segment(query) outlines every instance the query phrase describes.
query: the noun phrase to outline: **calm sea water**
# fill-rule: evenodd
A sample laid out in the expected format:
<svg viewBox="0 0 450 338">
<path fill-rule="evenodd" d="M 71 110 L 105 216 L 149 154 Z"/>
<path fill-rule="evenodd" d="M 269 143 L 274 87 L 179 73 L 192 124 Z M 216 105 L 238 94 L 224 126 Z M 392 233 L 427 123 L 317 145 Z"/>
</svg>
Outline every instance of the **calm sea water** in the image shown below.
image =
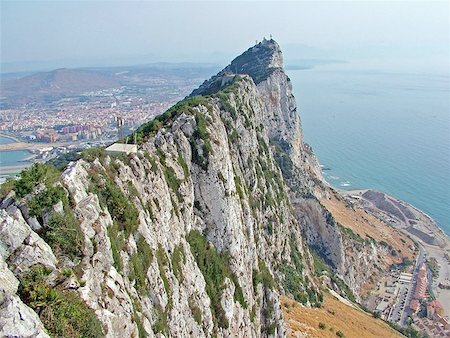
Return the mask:
<svg viewBox="0 0 450 338">
<path fill-rule="evenodd" d="M 24 163 L 19 161 L 22 161 L 28 157 L 30 157 L 30 153 L 27 151 L 18 150 L 20 151 L 0 151 L 0 167 L 7 166 L 13 166 L 22 164 Z M 2 137 L 0 137 L 0 144 L 5 144 L 14 143 L 14 140 L 8 138 Z"/>
<path fill-rule="evenodd" d="M 395 74 L 371 72 L 332 71 L 318 69 L 287 72 L 291 79 L 301 116 L 306 141 L 312 146 L 321 164 L 331 169 L 324 171 L 327 181 L 338 189 L 372 188 L 383 191 L 408 202 L 432 216 L 446 232 L 450 235 L 450 126 L 449 75 L 404 74 Z"/>
</svg>

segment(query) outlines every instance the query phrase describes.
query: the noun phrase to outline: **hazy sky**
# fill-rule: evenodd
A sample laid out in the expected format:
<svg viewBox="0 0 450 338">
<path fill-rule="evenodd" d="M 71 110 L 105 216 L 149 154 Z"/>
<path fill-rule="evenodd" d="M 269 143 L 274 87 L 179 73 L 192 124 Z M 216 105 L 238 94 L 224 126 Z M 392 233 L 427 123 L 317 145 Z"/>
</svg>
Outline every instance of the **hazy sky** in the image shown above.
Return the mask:
<svg viewBox="0 0 450 338">
<path fill-rule="evenodd" d="M 197 2 L 187 1 L 177 2 L 93 1 L 59 2 L 36 1 L 5 1 L 1 0 L 1 59 L 4 71 L 16 68 L 36 67 L 39 63 L 49 66 L 63 66 L 124 64 L 160 61 L 178 61 L 225 62 L 230 58 L 237 55 L 265 36 L 272 34 L 285 51 L 285 58 L 292 60 L 310 58 L 335 58 L 357 63 L 370 61 L 374 67 L 378 64 L 385 64 L 448 70 L 449 48 L 449 2 L 412 2 L 375 2 L 265 2 L 259 1 L 237 2 Z"/>
</svg>

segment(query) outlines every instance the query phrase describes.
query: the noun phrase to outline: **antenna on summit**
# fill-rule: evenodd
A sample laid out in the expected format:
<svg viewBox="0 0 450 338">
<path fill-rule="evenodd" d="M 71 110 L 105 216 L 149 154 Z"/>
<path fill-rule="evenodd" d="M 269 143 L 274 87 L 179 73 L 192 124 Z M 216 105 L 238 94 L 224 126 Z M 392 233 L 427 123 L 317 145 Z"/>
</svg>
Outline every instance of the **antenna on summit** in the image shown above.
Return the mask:
<svg viewBox="0 0 450 338">
<path fill-rule="evenodd" d="M 272 39 L 272 34 L 270 34 L 270 38 L 272 41 L 273 37 Z"/>
</svg>

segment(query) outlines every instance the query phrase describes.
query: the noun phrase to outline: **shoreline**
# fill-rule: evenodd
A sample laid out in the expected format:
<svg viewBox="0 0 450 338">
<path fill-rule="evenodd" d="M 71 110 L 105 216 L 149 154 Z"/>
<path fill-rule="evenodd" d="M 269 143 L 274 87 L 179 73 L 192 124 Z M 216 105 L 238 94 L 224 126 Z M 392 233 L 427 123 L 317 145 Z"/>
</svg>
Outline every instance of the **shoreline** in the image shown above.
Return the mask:
<svg viewBox="0 0 450 338">
<path fill-rule="evenodd" d="M 335 190 L 341 195 L 346 196 L 356 195 L 363 194 L 366 192 L 371 191 L 382 194 L 398 202 L 407 206 L 407 207 L 412 209 L 421 215 L 428 219 L 430 225 L 441 235 L 445 236 L 450 242 L 450 234 L 431 216 L 420 209 L 409 203 L 396 197 L 380 191 L 372 189 L 353 189 L 351 190 L 339 189 L 332 187 Z"/>
<path fill-rule="evenodd" d="M 18 174 L 24 169 L 32 165 L 34 160 L 37 155 L 33 151 L 29 149 L 17 150 L 12 149 L 10 150 L 0 150 L 0 155 L 7 152 L 28 151 L 29 155 L 22 159 L 15 161 L 15 164 L 5 165 L 0 165 L 0 177 L 3 178 L 9 176 L 13 176 Z M 17 144 L 22 143 L 19 139 L 13 136 L 7 135 L 0 133 L 0 137 L 6 138 L 14 141 L 14 142 L 2 144 L 1 143 L 0 148 L 3 146 L 9 146 Z M 3 183 L 3 180 L 0 180 L 0 184 Z"/>
<path fill-rule="evenodd" d="M 13 140 L 16 143 L 22 142 L 21 140 L 14 136 L 6 134 L 0 133 L 0 137 L 1 137 Z"/>
<path fill-rule="evenodd" d="M 356 206 L 365 210 L 384 222 L 399 230 L 417 242 L 424 251 L 427 259 L 435 258 L 439 266 L 439 271 L 438 276 L 432 278 L 429 284 L 430 289 L 436 298 L 443 305 L 445 316 L 450 316 L 450 289 L 439 288 L 439 283 L 450 283 L 450 237 L 438 224 L 433 218 L 414 206 L 406 202 L 382 192 L 369 189 L 361 189 L 349 190 L 335 189 L 339 194 Z M 382 196 L 387 202 L 399 203 L 399 208 L 407 207 L 406 213 L 411 212 L 415 219 L 413 220 L 401 212 L 401 214 L 395 214 L 377 207 L 378 199 Z M 407 219 L 402 220 L 400 216 L 404 216 Z"/>
</svg>

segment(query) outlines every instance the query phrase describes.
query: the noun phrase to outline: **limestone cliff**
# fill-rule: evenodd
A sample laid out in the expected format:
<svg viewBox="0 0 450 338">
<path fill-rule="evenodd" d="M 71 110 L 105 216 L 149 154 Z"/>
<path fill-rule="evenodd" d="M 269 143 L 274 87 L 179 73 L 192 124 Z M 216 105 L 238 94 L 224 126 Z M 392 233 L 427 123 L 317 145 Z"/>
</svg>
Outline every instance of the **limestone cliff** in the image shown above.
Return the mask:
<svg viewBox="0 0 450 338">
<path fill-rule="evenodd" d="M 345 253 L 349 240 L 315 196 L 326 195 L 318 165 L 309 146 L 305 144 L 289 78 L 284 73 L 280 48 L 274 40 L 264 40 L 238 57 L 227 67 L 161 116 L 139 128 L 136 137 L 141 142 L 136 154 L 107 154 L 101 148 L 85 151 L 59 171 L 49 165 L 38 165 L 26 170 L 18 180 L 9 182 L 2 188 L 4 197 L 1 203 L 0 246 L 2 277 L 0 305 L 0 333 L 14 336 L 47 336 L 46 331 L 57 336 L 164 337 L 284 337 L 286 332 L 278 295 L 286 294 L 307 306 L 319 305 L 322 299 L 307 243 L 316 249 L 356 293 L 366 272 L 355 272 Z"/>
</svg>

